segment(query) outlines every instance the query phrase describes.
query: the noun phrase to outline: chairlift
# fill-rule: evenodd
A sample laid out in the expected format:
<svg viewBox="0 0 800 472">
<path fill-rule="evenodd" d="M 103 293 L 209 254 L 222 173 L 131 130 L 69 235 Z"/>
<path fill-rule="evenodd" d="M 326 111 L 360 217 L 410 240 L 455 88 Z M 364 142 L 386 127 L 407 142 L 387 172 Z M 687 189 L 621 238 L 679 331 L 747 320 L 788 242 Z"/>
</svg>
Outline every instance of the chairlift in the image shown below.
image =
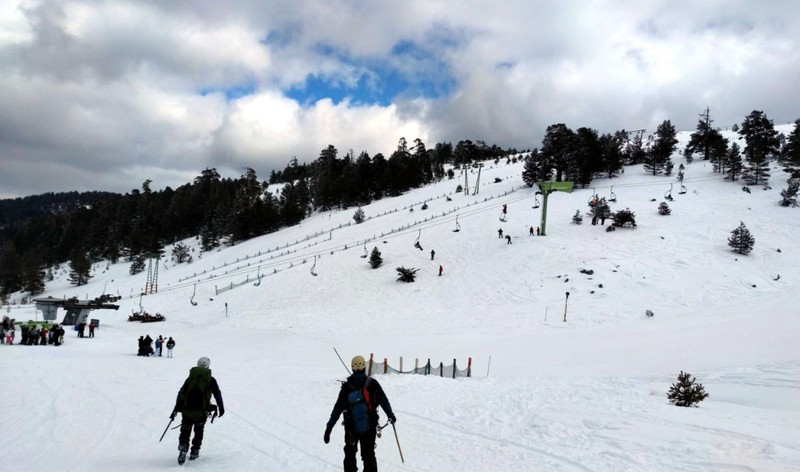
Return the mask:
<svg viewBox="0 0 800 472">
<path fill-rule="evenodd" d="M 459 232 L 460 230 L 460 225 L 458 221 L 458 216 L 457 214 L 455 223 L 456 223 L 455 229 L 453 229 L 453 232 Z"/>
<path fill-rule="evenodd" d="M 255 284 L 254 282 L 254 286 L 258 287 L 261 283 L 261 278 L 262 278 L 260 274 L 260 266 L 258 266 L 257 269 L 257 274 L 256 278 L 257 280 Z"/>
<path fill-rule="evenodd" d="M 673 184 L 670 184 L 670 189 L 666 192 L 664 196 L 665 200 L 672 201 L 674 200 L 671 194 L 672 188 L 673 188 Z"/>
<path fill-rule="evenodd" d="M 314 259 L 314 261 L 310 270 L 311 275 L 315 276 L 319 275 L 313 271 L 316 265 L 317 260 L 317 256 L 315 254 Z"/>
<path fill-rule="evenodd" d="M 362 256 L 361 254 L 361 258 L 367 258 L 368 256 L 367 248 L 366 246 L 366 242 L 365 240 L 364 247 L 364 252 Z"/>
<path fill-rule="evenodd" d="M 540 207 L 540 203 L 538 198 L 538 194 L 539 195 L 543 193 L 541 191 L 537 191 L 536 193 L 535 191 L 535 199 L 534 206 L 531 208 L 536 209 Z"/>
<path fill-rule="evenodd" d="M 502 222 L 506 222 L 507 220 L 507 219 L 505 214 L 501 212 L 499 219 Z"/>
<path fill-rule="evenodd" d="M 191 295 L 190 300 L 191 305 L 196 306 L 197 304 L 198 303 L 194 301 L 194 298 L 196 294 L 196 282 L 194 285 L 192 297 Z M 140 304 L 140 308 L 141 310 L 141 306 Z"/>
<path fill-rule="evenodd" d="M 421 229 L 420 229 L 417 237 L 414 244 L 414 247 L 418 248 L 419 250 L 423 250 L 423 249 L 419 241 L 421 234 Z"/>
<path fill-rule="evenodd" d="M 686 194 L 688 190 L 686 186 L 681 183 L 681 188 L 679 192 L 677 193 L 682 194 Z"/>
<path fill-rule="evenodd" d="M 613 191 L 613 186 L 612 184 L 610 191 L 610 193 L 608 201 L 614 203 L 618 200 L 617 199 L 616 195 Z"/>
</svg>

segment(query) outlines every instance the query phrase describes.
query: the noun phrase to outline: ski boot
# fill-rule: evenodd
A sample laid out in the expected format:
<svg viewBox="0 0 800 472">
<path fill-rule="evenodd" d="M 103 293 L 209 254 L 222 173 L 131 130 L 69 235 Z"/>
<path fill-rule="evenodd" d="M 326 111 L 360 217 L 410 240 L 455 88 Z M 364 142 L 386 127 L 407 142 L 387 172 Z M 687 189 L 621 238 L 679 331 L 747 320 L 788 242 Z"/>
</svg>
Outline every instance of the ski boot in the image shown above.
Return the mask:
<svg viewBox="0 0 800 472">
<path fill-rule="evenodd" d="M 179 452 L 178 461 L 179 465 L 183 465 L 186 460 L 186 457 L 188 449 L 188 445 L 179 445 Z"/>
<path fill-rule="evenodd" d="M 189 460 L 195 460 L 197 459 L 199 455 L 199 451 L 194 451 L 194 450 L 190 452 L 189 456 Z"/>
</svg>

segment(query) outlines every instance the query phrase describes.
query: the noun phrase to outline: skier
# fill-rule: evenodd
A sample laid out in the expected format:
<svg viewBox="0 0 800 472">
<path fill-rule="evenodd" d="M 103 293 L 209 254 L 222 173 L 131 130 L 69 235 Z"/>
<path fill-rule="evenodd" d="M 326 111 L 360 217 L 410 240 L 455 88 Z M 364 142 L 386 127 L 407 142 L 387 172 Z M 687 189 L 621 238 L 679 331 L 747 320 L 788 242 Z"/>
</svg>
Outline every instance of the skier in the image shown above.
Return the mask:
<svg viewBox="0 0 800 472">
<path fill-rule="evenodd" d="M 209 357 L 202 357 L 197 361 L 197 366 L 190 369 L 189 377 L 185 381 L 178 393 L 174 409 L 170 416 L 172 421 L 179 411 L 182 417 L 179 440 L 179 449 L 178 463 L 183 464 L 186 459 L 186 454 L 189 449 L 189 442 L 192 431 L 194 428 L 194 437 L 191 444 L 191 450 L 189 460 L 196 460 L 203 441 L 204 429 L 207 417 L 213 411 L 218 411 L 218 416 L 222 417 L 225 411 L 221 394 L 217 381 L 211 374 Z M 217 402 L 216 406 L 210 403 L 211 394 Z"/>
<path fill-rule="evenodd" d="M 434 260 L 435 252 L 434 250 L 431 250 L 431 260 Z"/>
<path fill-rule="evenodd" d="M 168 358 L 172 358 L 172 349 L 173 349 L 175 345 L 175 341 L 170 336 L 166 343 L 166 345 L 168 352 Z"/>
<path fill-rule="evenodd" d="M 507 244 L 512 244 L 511 240 L 511 236 L 510 235 L 506 235 Z"/>
<path fill-rule="evenodd" d="M 534 235 L 534 228 L 531 226 L 529 230 L 529 235 L 532 236 Z"/>
<path fill-rule="evenodd" d="M 507 213 L 507 206 L 508 205 L 504 204 L 503 203 L 502 210 L 503 215 L 506 215 Z"/>
<path fill-rule="evenodd" d="M 539 236 L 540 236 L 540 229 L 537 225 L 536 231 L 536 235 Z"/>
<path fill-rule="evenodd" d="M 498 228 L 498 238 L 503 238 L 503 231 L 501 227 L 499 230 Z"/>
<path fill-rule="evenodd" d="M 392 425 L 397 421 L 389 402 L 378 381 L 366 375 L 366 362 L 362 356 L 354 356 L 351 362 L 353 373 L 342 385 L 336 402 L 334 406 L 324 434 L 324 441 L 327 445 L 330 441 L 330 434 L 340 415 L 344 412 L 345 443 L 344 450 L 345 456 L 343 462 L 344 472 L 354 472 L 358 470 L 356 458 L 359 441 L 361 445 L 361 455 L 364 472 L 377 472 L 377 462 L 375 456 L 375 442 L 379 420 L 376 407 L 380 405 Z M 369 426 L 367 431 L 358 437 L 355 432 L 355 426 L 350 413 L 350 402 L 348 398 L 350 394 L 366 388 L 368 395 L 367 399 L 369 415 Z"/>
<path fill-rule="evenodd" d="M 92 321 L 89 325 L 89 337 L 92 338 L 94 337 L 94 331 L 96 327 L 96 325 L 94 321 Z"/>
<path fill-rule="evenodd" d="M 155 356 L 161 356 L 162 347 L 163 343 L 163 338 L 159 334 L 159 336 L 155 341 Z"/>
<path fill-rule="evenodd" d="M 438 275 L 441 276 L 442 276 L 443 270 L 443 266 L 441 265 L 439 265 L 439 271 Z"/>
</svg>

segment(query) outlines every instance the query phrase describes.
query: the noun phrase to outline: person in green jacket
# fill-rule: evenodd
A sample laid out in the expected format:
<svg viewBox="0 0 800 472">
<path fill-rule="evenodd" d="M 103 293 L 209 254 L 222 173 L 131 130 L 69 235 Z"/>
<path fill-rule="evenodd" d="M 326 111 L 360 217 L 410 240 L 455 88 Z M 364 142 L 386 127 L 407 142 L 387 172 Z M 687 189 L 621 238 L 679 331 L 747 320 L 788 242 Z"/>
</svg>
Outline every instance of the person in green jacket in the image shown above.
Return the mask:
<svg viewBox="0 0 800 472">
<path fill-rule="evenodd" d="M 195 433 L 191 443 L 190 461 L 196 459 L 203 441 L 204 428 L 208 415 L 216 410 L 221 418 L 225 411 L 220 389 L 216 380 L 211 374 L 209 357 L 202 357 L 197 361 L 197 366 L 190 369 L 189 375 L 178 393 L 173 411 L 170 418 L 174 419 L 177 413 L 181 412 L 182 418 L 179 440 L 179 455 L 178 460 L 179 464 L 184 464 L 189 446 L 190 437 L 193 429 Z M 217 403 L 216 406 L 210 403 L 212 394 Z"/>
</svg>

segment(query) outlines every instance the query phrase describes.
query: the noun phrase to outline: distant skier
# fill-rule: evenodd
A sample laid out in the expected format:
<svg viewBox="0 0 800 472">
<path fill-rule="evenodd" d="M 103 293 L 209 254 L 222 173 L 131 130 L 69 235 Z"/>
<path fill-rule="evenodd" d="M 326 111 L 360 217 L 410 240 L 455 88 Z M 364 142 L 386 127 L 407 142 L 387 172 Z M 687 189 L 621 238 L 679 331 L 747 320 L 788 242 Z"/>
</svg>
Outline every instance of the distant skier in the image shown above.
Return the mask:
<svg viewBox="0 0 800 472">
<path fill-rule="evenodd" d="M 540 236 L 540 227 L 537 226 L 536 231 L 536 235 L 539 236 Z"/>
<path fill-rule="evenodd" d="M 438 275 L 441 276 L 442 276 L 443 270 L 443 266 L 441 265 L 439 265 L 439 270 Z"/>
<path fill-rule="evenodd" d="M 169 338 L 166 343 L 168 358 L 172 358 L 172 350 L 175 346 L 175 342 L 172 337 L 169 337 Z"/>
<path fill-rule="evenodd" d="M 434 260 L 435 252 L 434 250 L 431 250 L 431 260 Z"/>
<path fill-rule="evenodd" d="M 498 228 L 498 238 L 503 238 L 503 231 L 501 227 L 499 230 Z"/>
<path fill-rule="evenodd" d="M 163 344 L 163 340 L 162 336 L 158 335 L 160 336 L 155 340 L 155 356 L 161 356 L 161 353 Z"/>
<path fill-rule="evenodd" d="M 507 244 L 512 244 L 511 237 L 510 235 L 506 235 L 506 238 Z"/>
<path fill-rule="evenodd" d="M 89 337 L 92 338 L 94 337 L 94 333 L 96 326 L 96 324 L 93 320 L 89 325 Z"/>
<path fill-rule="evenodd" d="M 209 357 L 202 357 L 197 361 L 197 366 L 190 369 L 189 375 L 178 393 L 173 411 L 170 416 L 173 421 L 177 413 L 181 413 L 182 419 L 180 430 L 178 464 L 184 464 L 192 431 L 194 428 L 194 437 L 191 443 L 190 461 L 198 458 L 204 435 L 204 427 L 208 416 L 211 412 L 218 411 L 218 416 L 222 417 L 225 411 L 221 394 L 217 381 L 211 374 Z M 212 394 L 218 405 L 213 405 L 210 401 Z"/>
<path fill-rule="evenodd" d="M 353 372 L 342 385 L 324 433 L 324 443 L 329 444 L 332 430 L 342 413 L 344 413 L 345 443 L 344 450 L 345 455 L 343 463 L 345 472 L 354 472 L 358 471 L 356 455 L 360 441 L 363 466 L 364 472 L 377 472 L 377 463 L 375 455 L 375 443 L 379 419 L 376 406 L 381 406 L 391 424 L 395 423 L 396 419 L 388 399 L 378 381 L 366 375 L 366 362 L 362 356 L 355 356 L 351 362 Z M 366 400 L 368 417 L 363 420 L 366 424 L 360 425 L 352 413 L 357 407 L 351 401 L 355 393 L 360 398 Z M 366 430 L 358 436 L 355 429 L 363 425 Z M 358 395 L 364 388 L 367 392 L 367 396 Z M 361 405 L 365 404 L 362 399 Z"/>
<path fill-rule="evenodd" d="M 529 235 L 532 236 L 534 235 L 534 228 L 531 226 L 529 230 Z"/>
<path fill-rule="evenodd" d="M 503 215 L 506 215 L 507 213 L 507 206 L 508 205 L 504 204 L 503 203 L 502 210 Z"/>
</svg>

